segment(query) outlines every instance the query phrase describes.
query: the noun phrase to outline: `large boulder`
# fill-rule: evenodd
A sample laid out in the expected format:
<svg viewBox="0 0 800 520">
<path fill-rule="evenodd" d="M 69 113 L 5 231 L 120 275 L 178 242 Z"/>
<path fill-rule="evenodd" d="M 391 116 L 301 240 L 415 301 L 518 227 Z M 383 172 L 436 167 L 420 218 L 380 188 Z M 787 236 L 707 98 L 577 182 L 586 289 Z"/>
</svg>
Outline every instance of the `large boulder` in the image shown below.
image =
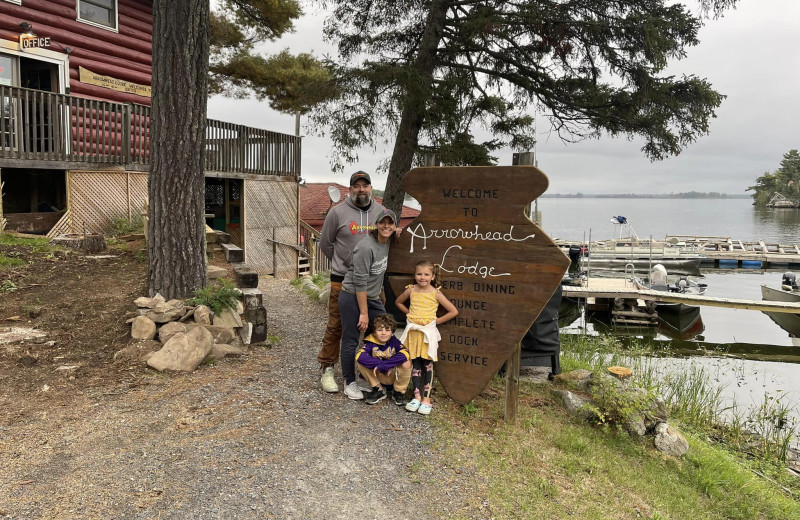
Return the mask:
<svg viewBox="0 0 800 520">
<path fill-rule="evenodd" d="M 591 402 L 589 398 L 567 390 L 553 390 L 553 394 L 561 398 L 562 402 L 567 410 L 571 413 L 575 414 L 586 420 L 593 419 L 594 415 L 589 406 Z"/>
<path fill-rule="evenodd" d="M 136 316 L 131 323 L 131 337 L 135 340 L 153 340 L 156 334 L 156 324 L 150 319 L 144 316 Z"/>
<path fill-rule="evenodd" d="M 211 333 L 203 327 L 194 327 L 188 332 L 175 334 L 164 346 L 164 347 L 147 360 L 147 364 L 158 371 L 169 370 L 190 372 L 195 370 L 209 354 L 213 348 L 214 340 Z"/>
<path fill-rule="evenodd" d="M 688 440 L 677 430 L 666 423 L 662 422 L 655 427 L 655 445 L 658 450 L 668 455 L 676 457 L 680 457 L 687 453 L 689 448 Z"/>
<path fill-rule="evenodd" d="M 183 323 L 177 322 L 170 322 L 165 324 L 159 329 L 158 334 L 158 338 L 161 343 L 165 344 L 175 335 L 179 333 L 185 333 L 187 329 Z"/>
<path fill-rule="evenodd" d="M 221 311 L 220 313 L 215 315 L 213 319 L 213 325 L 215 326 L 237 328 L 242 326 L 242 319 L 233 309 L 227 308 Z"/>
<path fill-rule="evenodd" d="M 192 330 L 195 328 L 203 328 L 209 331 L 211 334 L 215 343 L 224 344 L 228 344 L 234 341 L 237 336 L 234 328 L 209 325 L 202 325 L 190 323 L 186 323 L 187 330 Z"/>
<path fill-rule="evenodd" d="M 207 357 L 205 361 L 219 360 L 225 357 L 237 357 L 241 356 L 245 353 L 243 349 L 227 344 L 214 344 L 211 353 Z"/>
</svg>

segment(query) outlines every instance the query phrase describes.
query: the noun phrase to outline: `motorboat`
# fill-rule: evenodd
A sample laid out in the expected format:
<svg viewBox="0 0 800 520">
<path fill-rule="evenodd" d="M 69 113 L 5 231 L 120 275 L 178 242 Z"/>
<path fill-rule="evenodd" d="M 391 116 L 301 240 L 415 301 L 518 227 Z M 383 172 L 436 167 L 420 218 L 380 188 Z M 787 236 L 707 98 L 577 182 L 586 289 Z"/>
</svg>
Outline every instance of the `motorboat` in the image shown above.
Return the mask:
<svg viewBox="0 0 800 520">
<path fill-rule="evenodd" d="M 790 302 L 800 302 L 800 287 L 798 287 L 795 273 L 787 272 L 783 274 L 781 285 L 779 289 L 773 288 L 766 285 L 761 285 L 762 300 Z"/>
<path fill-rule="evenodd" d="M 704 331 L 704 325 L 700 313 L 700 308 L 696 306 L 677 304 L 670 305 L 682 305 L 676 314 L 668 311 L 672 309 L 662 309 L 658 314 L 659 323 L 658 326 L 658 332 L 672 339 L 687 341 L 693 339 Z M 664 307 L 668 307 L 669 305 L 664 305 Z M 659 306 L 656 306 L 657 312 Z"/>
<path fill-rule="evenodd" d="M 796 275 L 790 271 L 783 274 L 780 288 L 775 288 L 764 285 L 761 286 L 762 300 L 788 302 L 800 302 L 800 288 L 797 283 Z M 800 337 L 800 315 L 787 313 L 764 312 L 769 318 L 793 337 Z"/>
<path fill-rule="evenodd" d="M 646 281 L 638 280 L 635 282 L 640 289 L 648 289 L 675 293 L 700 295 L 705 294 L 707 288 L 707 284 L 698 282 L 686 276 L 679 276 L 674 282 L 670 283 L 668 274 L 665 266 L 659 263 L 653 266 Z"/>
<path fill-rule="evenodd" d="M 675 293 L 700 295 L 705 294 L 707 288 L 707 284 L 698 282 L 686 276 L 679 276 L 676 281 L 670 283 L 668 274 L 666 268 L 661 264 L 656 264 L 651 270 L 647 280 L 635 280 L 637 287 L 641 289 L 647 289 Z M 663 315 L 670 315 L 674 317 L 682 317 L 685 315 L 699 311 L 699 307 L 680 303 L 657 303 L 655 308 L 660 317 Z M 678 329 L 685 328 L 679 325 Z"/>
</svg>

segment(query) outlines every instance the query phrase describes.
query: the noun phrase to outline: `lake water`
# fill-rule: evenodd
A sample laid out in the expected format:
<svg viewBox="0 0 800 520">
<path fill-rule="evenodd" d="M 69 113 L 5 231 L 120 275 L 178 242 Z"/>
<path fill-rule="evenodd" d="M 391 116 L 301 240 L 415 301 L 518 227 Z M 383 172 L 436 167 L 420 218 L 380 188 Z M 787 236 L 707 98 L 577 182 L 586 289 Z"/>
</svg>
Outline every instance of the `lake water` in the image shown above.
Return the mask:
<svg viewBox="0 0 800 520">
<path fill-rule="evenodd" d="M 795 377 L 800 359 L 800 339 L 782 328 L 763 312 L 702 306 L 700 312 L 702 321 L 701 332 L 689 341 L 672 339 L 657 329 L 618 328 L 612 331 L 579 315 L 561 333 L 617 334 L 629 341 L 653 341 L 679 357 L 664 358 L 660 363 L 672 370 L 685 370 L 690 364 L 699 364 L 709 370 L 717 384 L 725 386 L 723 395 L 726 400 L 734 400 L 745 408 L 756 406 L 767 396 L 784 396 L 791 403 L 797 403 L 800 395 L 800 379 Z M 763 241 L 769 243 L 800 244 L 800 209 L 778 210 L 754 208 L 750 199 L 700 199 L 573 198 L 569 199 L 544 198 L 537 201 L 544 229 L 551 237 L 578 241 L 591 240 L 612 239 L 619 230 L 610 220 L 612 216 L 624 215 L 640 238 L 663 239 L 666 234 L 681 235 L 723 236 L 746 241 Z M 760 285 L 779 286 L 783 270 L 739 269 L 709 269 L 702 269 L 702 281 L 708 285 L 707 296 L 761 300 Z M 800 424 L 800 411 L 796 408 L 791 415 Z"/>
<path fill-rule="evenodd" d="M 755 208 L 750 199 L 646 199 L 624 198 L 543 198 L 538 200 L 538 209 L 542 214 L 543 228 L 551 237 L 572 240 L 588 240 L 590 230 L 592 240 L 613 238 L 620 230 L 609 220 L 616 215 L 624 215 L 639 236 L 661 239 L 668 234 L 715 236 L 724 236 L 747 241 L 779 242 L 785 244 L 800 243 L 800 210 L 775 210 Z M 704 330 L 692 343 L 707 343 L 709 347 L 722 348 L 726 345 L 736 345 L 736 349 L 747 350 L 746 345 L 757 345 L 787 347 L 795 361 L 800 363 L 800 342 L 779 326 L 768 316 L 758 311 L 725 309 L 705 306 L 700 309 Z M 707 296 L 761 300 L 761 285 L 778 286 L 784 270 L 738 269 L 702 269 L 702 281 L 708 285 Z M 669 340 L 664 335 L 650 335 L 659 340 Z M 593 276 L 603 274 L 593 269 Z"/>
<path fill-rule="evenodd" d="M 753 207 L 751 199 L 647 199 L 625 198 L 539 198 L 538 209 L 541 213 L 544 230 L 553 238 L 576 240 L 588 239 L 590 229 L 593 240 L 614 238 L 616 227 L 610 221 L 612 216 L 624 215 L 641 238 L 663 239 L 666 234 L 681 235 L 724 236 L 747 241 L 758 241 L 788 243 L 800 242 L 800 209 L 763 209 Z"/>
</svg>

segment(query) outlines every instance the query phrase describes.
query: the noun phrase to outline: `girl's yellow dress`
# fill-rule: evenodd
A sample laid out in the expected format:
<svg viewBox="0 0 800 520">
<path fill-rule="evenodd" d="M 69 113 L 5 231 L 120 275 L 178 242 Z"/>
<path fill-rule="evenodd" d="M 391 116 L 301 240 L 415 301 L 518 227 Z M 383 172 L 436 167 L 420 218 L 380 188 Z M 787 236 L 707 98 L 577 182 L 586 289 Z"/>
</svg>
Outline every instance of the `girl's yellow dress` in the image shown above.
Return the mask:
<svg viewBox="0 0 800 520">
<path fill-rule="evenodd" d="M 425 293 L 421 293 L 414 290 L 415 285 L 407 285 L 405 289 L 411 289 L 409 309 L 407 316 L 407 320 L 418 325 L 425 325 L 436 319 L 436 314 L 439 305 L 437 300 L 438 286 L 434 292 Z M 428 355 L 428 345 L 424 340 L 425 337 L 422 331 L 413 330 L 408 333 L 406 344 L 411 359 L 419 357 L 429 360 L 432 358 Z"/>
</svg>

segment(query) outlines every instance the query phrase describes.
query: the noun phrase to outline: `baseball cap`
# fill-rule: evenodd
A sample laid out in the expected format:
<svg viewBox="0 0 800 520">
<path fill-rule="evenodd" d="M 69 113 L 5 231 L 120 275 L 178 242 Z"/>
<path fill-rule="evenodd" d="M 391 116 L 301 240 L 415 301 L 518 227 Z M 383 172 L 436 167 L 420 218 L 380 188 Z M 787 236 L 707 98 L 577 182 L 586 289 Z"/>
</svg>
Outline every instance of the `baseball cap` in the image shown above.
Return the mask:
<svg viewBox="0 0 800 520">
<path fill-rule="evenodd" d="M 357 171 L 351 175 L 350 182 L 350 186 L 353 186 L 356 181 L 360 179 L 363 179 L 367 181 L 367 183 L 371 185 L 371 180 L 370 175 L 363 171 Z"/>
<path fill-rule="evenodd" d="M 378 224 L 382 220 L 387 217 L 391 218 L 392 222 L 397 226 L 397 218 L 395 213 L 389 209 L 385 208 L 380 212 L 379 212 L 375 220 L 375 224 Z"/>
</svg>

